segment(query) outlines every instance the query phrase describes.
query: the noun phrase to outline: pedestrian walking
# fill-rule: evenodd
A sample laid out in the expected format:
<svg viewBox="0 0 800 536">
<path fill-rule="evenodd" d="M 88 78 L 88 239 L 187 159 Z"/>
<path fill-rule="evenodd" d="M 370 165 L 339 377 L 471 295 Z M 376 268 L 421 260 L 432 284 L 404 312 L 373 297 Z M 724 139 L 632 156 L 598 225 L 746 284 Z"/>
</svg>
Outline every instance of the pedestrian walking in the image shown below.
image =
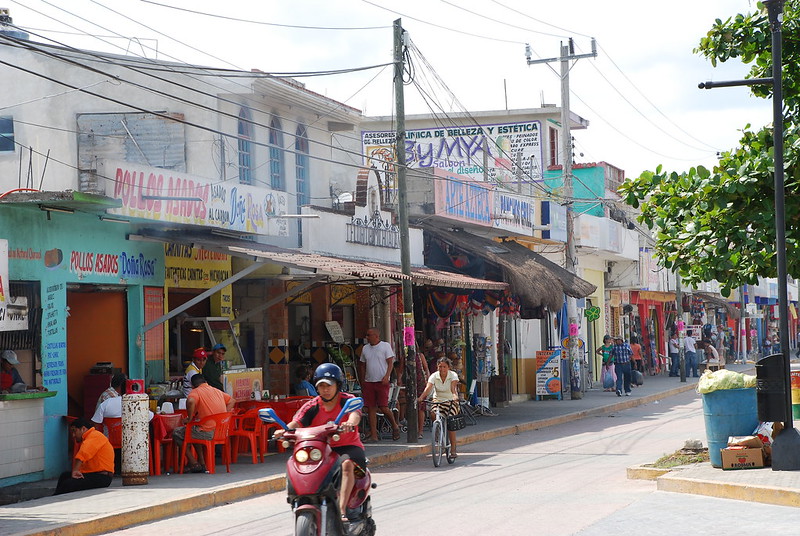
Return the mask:
<svg viewBox="0 0 800 536">
<path fill-rule="evenodd" d="M 675 377 L 679 376 L 679 369 L 680 365 L 679 360 L 679 340 L 677 332 L 672 332 L 668 342 L 668 347 L 670 362 L 670 366 L 669 377 Z"/>
<path fill-rule="evenodd" d="M 616 392 L 617 396 L 622 396 L 623 387 L 625 396 L 630 396 L 631 388 L 631 360 L 633 352 L 630 346 L 621 336 L 614 337 L 614 345 L 611 350 L 611 356 L 613 360 L 617 377 L 616 386 Z"/>
</svg>

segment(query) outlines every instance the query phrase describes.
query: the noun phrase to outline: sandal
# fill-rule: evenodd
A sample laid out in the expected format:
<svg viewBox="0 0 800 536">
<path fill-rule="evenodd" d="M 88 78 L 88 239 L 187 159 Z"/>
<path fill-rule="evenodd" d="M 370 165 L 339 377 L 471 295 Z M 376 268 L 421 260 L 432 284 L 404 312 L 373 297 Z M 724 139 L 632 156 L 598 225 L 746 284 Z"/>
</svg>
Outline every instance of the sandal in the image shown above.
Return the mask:
<svg viewBox="0 0 800 536">
<path fill-rule="evenodd" d="M 393 429 L 392 435 L 392 439 L 395 441 L 396 441 L 400 439 L 400 430 L 398 427 L 397 429 Z"/>
<path fill-rule="evenodd" d="M 197 474 L 198 473 L 205 473 L 206 470 L 204 466 L 198 463 L 194 465 L 189 468 L 189 472 Z"/>
</svg>

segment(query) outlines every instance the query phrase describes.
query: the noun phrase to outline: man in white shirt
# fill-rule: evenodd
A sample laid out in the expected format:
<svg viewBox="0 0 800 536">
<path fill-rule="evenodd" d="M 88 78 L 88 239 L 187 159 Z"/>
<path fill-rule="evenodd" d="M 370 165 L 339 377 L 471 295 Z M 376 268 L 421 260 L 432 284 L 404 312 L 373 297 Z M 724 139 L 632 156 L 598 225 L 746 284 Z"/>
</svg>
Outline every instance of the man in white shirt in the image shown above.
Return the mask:
<svg viewBox="0 0 800 536">
<path fill-rule="evenodd" d="M 398 440 L 400 436 L 400 430 L 393 414 L 389 409 L 388 404 L 391 371 L 395 356 L 391 344 L 380 340 L 380 333 L 378 329 L 373 327 L 367 331 L 367 342 L 362 349 L 359 364 L 359 369 L 361 380 L 362 396 L 368 411 L 370 427 L 370 436 L 365 442 L 378 442 L 377 429 L 377 409 L 381 411 L 391 423 L 393 430 L 393 439 Z"/>
<path fill-rule="evenodd" d="M 696 342 L 690 333 L 687 333 L 684 339 L 685 349 L 685 359 L 686 377 L 689 377 L 691 372 L 693 377 L 699 377 L 698 370 L 698 363 L 696 351 Z"/>
</svg>

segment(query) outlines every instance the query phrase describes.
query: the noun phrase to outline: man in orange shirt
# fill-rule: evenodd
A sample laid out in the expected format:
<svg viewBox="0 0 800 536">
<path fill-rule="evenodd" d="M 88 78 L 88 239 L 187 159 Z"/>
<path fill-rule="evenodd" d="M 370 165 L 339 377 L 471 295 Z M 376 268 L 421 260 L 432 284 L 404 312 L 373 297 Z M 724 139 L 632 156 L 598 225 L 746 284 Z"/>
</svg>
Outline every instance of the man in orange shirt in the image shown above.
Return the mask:
<svg viewBox="0 0 800 536">
<path fill-rule="evenodd" d="M 192 390 L 187 398 L 187 416 L 184 420 L 184 425 L 195 419 L 200 420 L 210 415 L 229 412 L 234 408 L 235 400 L 227 393 L 211 387 L 206 381 L 202 374 L 196 374 L 191 378 Z M 186 457 L 189 464 L 189 471 L 193 473 L 205 472 L 204 455 L 202 449 L 198 449 L 198 459 L 194 457 L 190 449 L 187 449 Z M 193 439 L 208 440 L 213 439 L 214 433 L 213 424 L 200 426 L 196 424 L 191 427 Z M 173 438 L 178 448 L 182 448 L 186 433 L 186 426 L 176 428 L 173 432 Z"/>
<path fill-rule="evenodd" d="M 91 489 L 109 487 L 112 480 L 114 468 L 114 450 L 106 436 L 95 428 L 91 422 L 84 418 L 78 418 L 70 424 L 70 431 L 79 449 L 75 455 L 72 470 L 64 472 L 60 476 L 54 495 L 58 495 L 71 492 Z"/>
</svg>

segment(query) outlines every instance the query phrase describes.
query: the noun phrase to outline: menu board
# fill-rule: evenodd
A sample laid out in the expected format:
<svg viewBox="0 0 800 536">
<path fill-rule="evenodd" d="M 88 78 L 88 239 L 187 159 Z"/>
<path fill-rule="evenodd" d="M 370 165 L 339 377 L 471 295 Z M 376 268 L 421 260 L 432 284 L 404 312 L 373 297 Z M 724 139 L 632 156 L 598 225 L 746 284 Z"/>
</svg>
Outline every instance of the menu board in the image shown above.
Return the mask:
<svg viewBox="0 0 800 536">
<path fill-rule="evenodd" d="M 561 353 L 559 348 L 554 350 L 544 350 L 536 352 L 536 396 L 556 395 L 560 397 L 562 385 L 560 369 Z"/>
</svg>

